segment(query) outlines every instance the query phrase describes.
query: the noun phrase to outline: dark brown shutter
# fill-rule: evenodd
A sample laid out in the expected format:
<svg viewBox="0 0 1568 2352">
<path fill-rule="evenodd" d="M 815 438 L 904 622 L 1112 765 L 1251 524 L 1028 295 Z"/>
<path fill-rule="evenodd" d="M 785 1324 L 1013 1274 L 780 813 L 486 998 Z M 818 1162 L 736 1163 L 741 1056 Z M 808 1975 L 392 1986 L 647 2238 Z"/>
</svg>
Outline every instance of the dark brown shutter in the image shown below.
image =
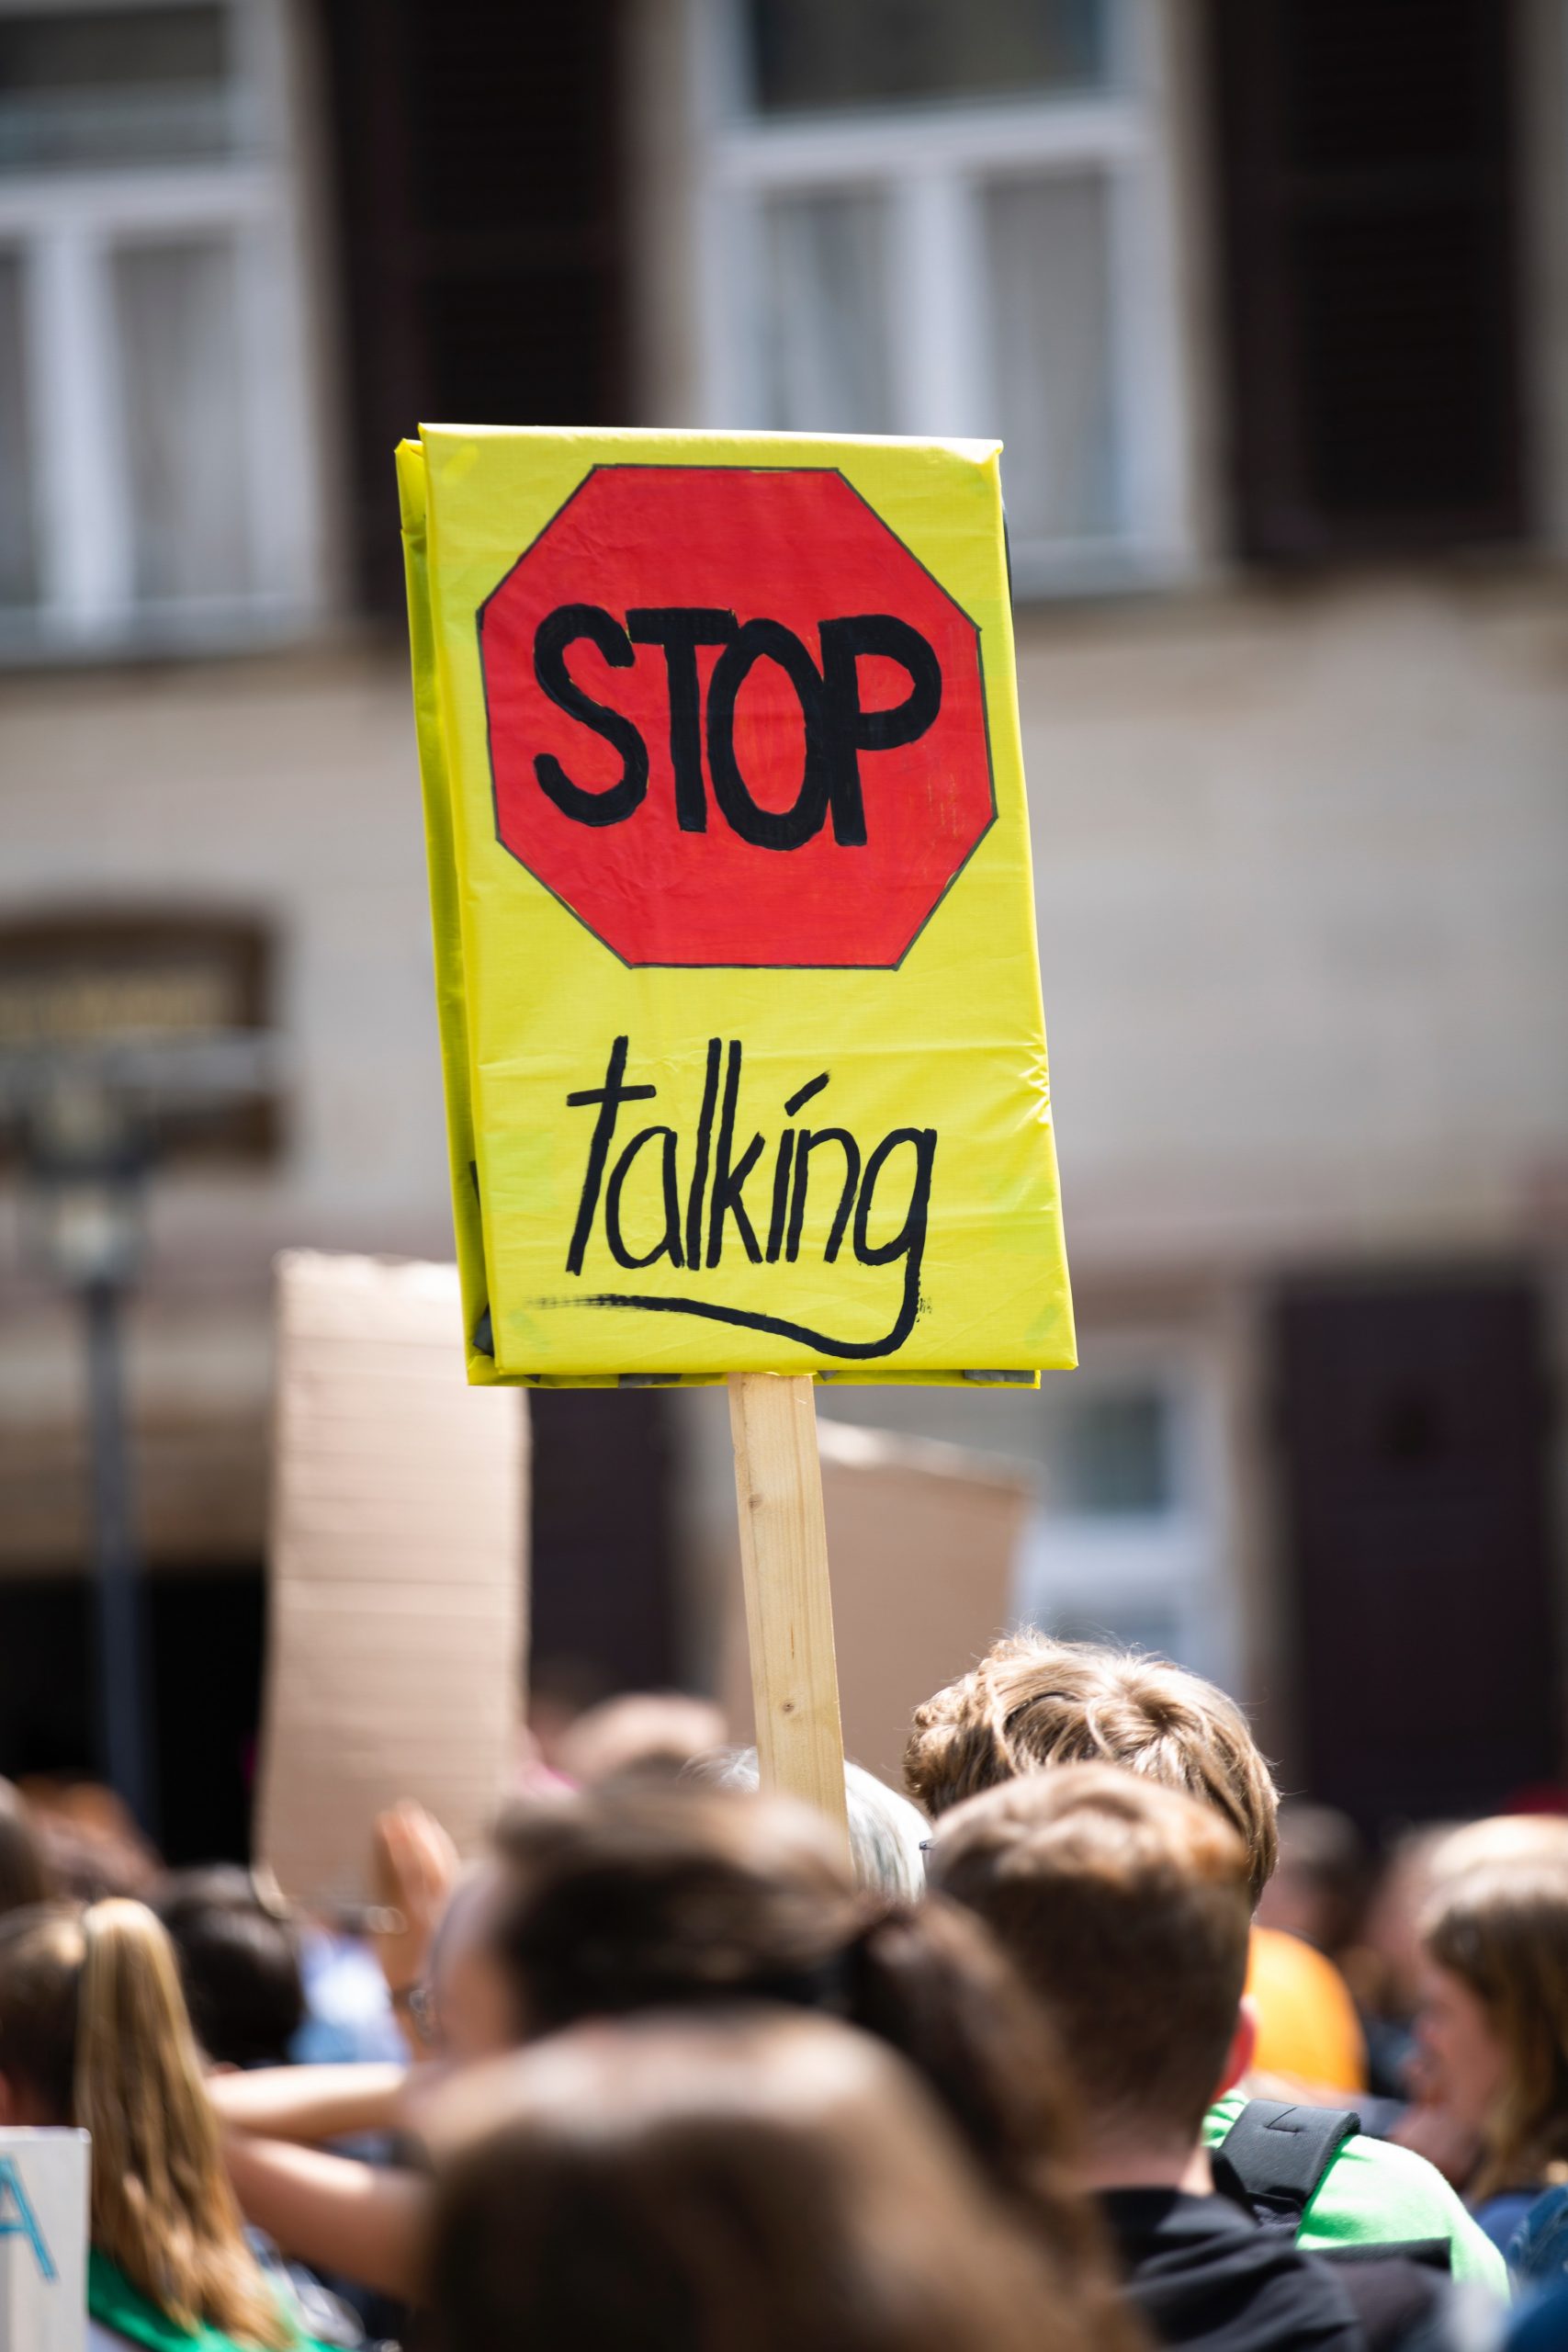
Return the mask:
<svg viewBox="0 0 1568 2352">
<path fill-rule="evenodd" d="M 1304 560 L 1508 540 L 1524 530 L 1515 200 L 1515 0 L 1210 0 L 1230 367 L 1230 420 L 1239 549 L 1256 560 Z"/>
<path fill-rule="evenodd" d="M 1302 1752 L 1291 1760 L 1296 1785 L 1380 1831 L 1398 1821 L 1491 1811 L 1530 1784 L 1557 1778 L 1564 1762 L 1558 1702 L 1558 1611 L 1551 1497 L 1551 1397 L 1543 1302 L 1529 1272 L 1454 1272 L 1294 1282 L 1278 1301 L 1274 1323 L 1282 1528 Z"/>
<path fill-rule="evenodd" d="M 402 595 L 391 450 L 419 421 L 601 424 L 624 421 L 617 0 L 577 0 L 549 10 L 510 0 L 318 0 L 333 146 L 348 395 L 347 457 L 361 594 L 373 609 L 397 611 Z"/>
</svg>

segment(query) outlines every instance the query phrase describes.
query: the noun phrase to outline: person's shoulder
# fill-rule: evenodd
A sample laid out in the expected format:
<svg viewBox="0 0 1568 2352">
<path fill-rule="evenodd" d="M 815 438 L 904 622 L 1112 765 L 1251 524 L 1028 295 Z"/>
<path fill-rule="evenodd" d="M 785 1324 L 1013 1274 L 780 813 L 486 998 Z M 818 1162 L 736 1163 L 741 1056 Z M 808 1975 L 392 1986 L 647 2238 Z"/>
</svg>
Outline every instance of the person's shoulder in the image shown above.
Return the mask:
<svg viewBox="0 0 1568 2352">
<path fill-rule="evenodd" d="M 1450 2245 L 1452 2276 L 1490 2287 L 1500 2295 L 1507 2294 L 1506 2273 L 1501 2256 L 1438 2169 L 1418 2154 L 1384 2141 L 1356 2133 L 1343 2144 L 1306 2211 L 1298 2240 L 1303 2247 L 1404 2243 L 1446 2238 Z"/>
<path fill-rule="evenodd" d="M 1443 2239 L 1450 2245 L 1452 2275 L 1506 2296 L 1506 2271 L 1502 2257 L 1447 2181 L 1425 2158 L 1393 2143 L 1359 2133 L 1348 2139 L 1331 2162 L 1304 2214 L 1297 2242 L 1306 2251 L 1383 2244 L 1393 2245 Z M 1213 2105 L 1205 2118 L 1201 2143 L 1211 2152 L 1222 2143 L 1247 2104 L 1245 2095 L 1234 2092 Z"/>
<path fill-rule="evenodd" d="M 86 2352 L 136 2352 L 130 2338 L 104 2325 L 101 2322 L 89 2318 L 87 2324 Z"/>
</svg>

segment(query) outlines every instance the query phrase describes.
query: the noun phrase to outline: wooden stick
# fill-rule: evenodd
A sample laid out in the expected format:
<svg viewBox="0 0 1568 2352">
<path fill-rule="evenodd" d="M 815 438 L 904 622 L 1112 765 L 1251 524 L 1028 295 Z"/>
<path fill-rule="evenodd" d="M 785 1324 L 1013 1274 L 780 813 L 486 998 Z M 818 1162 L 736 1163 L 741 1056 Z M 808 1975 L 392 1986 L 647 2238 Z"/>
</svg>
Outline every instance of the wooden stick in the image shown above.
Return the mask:
<svg viewBox="0 0 1568 2352">
<path fill-rule="evenodd" d="M 829 1817 L 848 1843 L 843 1755 L 813 1383 L 808 1377 L 733 1373 L 728 1380 L 744 1587 L 761 1788 L 803 1799 Z"/>
</svg>

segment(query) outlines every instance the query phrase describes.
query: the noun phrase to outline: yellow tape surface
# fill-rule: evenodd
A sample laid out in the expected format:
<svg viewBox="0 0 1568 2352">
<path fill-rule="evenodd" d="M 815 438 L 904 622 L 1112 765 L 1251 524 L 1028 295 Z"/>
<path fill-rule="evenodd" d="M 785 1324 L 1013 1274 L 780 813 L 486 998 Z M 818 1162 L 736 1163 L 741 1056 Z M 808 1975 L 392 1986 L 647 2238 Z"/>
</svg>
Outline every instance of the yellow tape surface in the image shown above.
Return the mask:
<svg viewBox="0 0 1568 2352">
<path fill-rule="evenodd" d="M 473 1381 L 710 1380 L 736 1369 L 856 1380 L 1025 1378 L 1076 1361 L 1049 1102 L 995 444 L 427 426 L 398 453 L 457 1243 Z"/>
</svg>

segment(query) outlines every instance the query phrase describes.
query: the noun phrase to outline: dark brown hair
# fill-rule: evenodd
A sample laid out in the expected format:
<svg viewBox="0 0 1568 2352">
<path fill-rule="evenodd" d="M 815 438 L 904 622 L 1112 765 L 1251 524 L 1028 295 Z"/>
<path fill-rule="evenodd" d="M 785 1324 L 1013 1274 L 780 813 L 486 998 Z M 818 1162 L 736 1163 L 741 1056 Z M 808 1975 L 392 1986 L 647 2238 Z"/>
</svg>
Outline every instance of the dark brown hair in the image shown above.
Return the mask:
<svg viewBox="0 0 1568 2352">
<path fill-rule="evenodd" d="M 40 1832 L 24 1799 L 12 1782 L 0 1778 L 0 1915 L 49 1901 L 57 1890 Z"/>
<path fill-rule="evenodd" d="M 175 1947 L 186 1999 L 199 2043 L 209 2060 L 241 2068 L 282 2064 L 307 2012 L 298 1939 L 293 1924 L 280 1905 L 264 1900 L 253 1873 L 238 1865 L 220 1864 L 170 1872 L 161 1883 L 153 1906 Z"/>
<path fill-rule="evenodd" d="M 1422 1920 L 1422 1942 L 1431 1960 L 1464 1983 L 1482 2004 L 1506 2054 L 1505 2082 L 1483 2128 L 1484 2151 L 1479 2170 L 1465 2191 L 1473 2202 L 1505 2189 L 1543 2183 L 1552 2168 L 1568 2161 L 1568 1861 L 1521 1856 L 1477 1865 L 1440 1883 Z"/>
<path fill-rule="evenodd" d="M 1178 1792 L 1109 1766 L 1076 1766 L 1022 1778 L 972 1800 L 947 1817 L 931 1857 L 932 1883 L 981 1917 L 1054 2018 L 1083 2094 L 1100 2125 L 1126 2125 L 1176 2138 L 1194 2138 L 1220 2078 L 1246 1983 L 1249 1933 L 1245 1851 L 1238 1837 L 1210 1809 Z"/>
<path fill-rule="evenodd" d="M 918 1908 L 857 1894 L 824 1826 L 804 1809 L 763 1798 L 689 1786 L 672 1790 L 623 1790 L 515 1810 L 497 1833 L 503 1879 L 490 1913 L 492 1946 L 511 1982 L 525 2035 L 531 2039 L 589 2019 L 760 2001 L 807 2007 L 859 2025 L 907 2058 L 934 2094 L 1000 2195 L 1027 2220 L 1061 2267 L 1060 2293 L 1103 2310 L 1107 2346 L 1118 2340 L 1097 2221 L 1072 2177 L 1077 2133 L 1066 2070 L 1036 2007 L 984 1931 L 950 1905 L 930 1901 Z"/>
<path fill-rule="evenodd" d="M 1000 1642 L 970 1671 L 918 1708 L 904 1762 L 908 1792 L 933 1819 L 974 1794 L 1046 1766 L 1097 1761 L 1118 1765 L 1205 1802 L 1229 1822 L 1247 1848 L 1251 1899 L 1255 1905 L 1278 1861 L 1278 1790 L 1240 1710 L 1218 1687 L 1161 1658 L 1026 1632 Z"/>
<path fill-rule="evenodd" d="M 432 2301 L 438 2352 L 515 2352 L 515 2346 L 570 2345 L 578 2352 L 1088 2352 L 1103 2339 L 1058 2297 L 1033 2248 L 999 2213 L 955 2138 L 909 2072 L 862 2035 L 821 2018 L 755 2007 L 580 2028 L 500 2064 L 459 2094 L 476 2112 L 467 2145 L 444 2168 L 432 2263 Z"/>
</svg>

